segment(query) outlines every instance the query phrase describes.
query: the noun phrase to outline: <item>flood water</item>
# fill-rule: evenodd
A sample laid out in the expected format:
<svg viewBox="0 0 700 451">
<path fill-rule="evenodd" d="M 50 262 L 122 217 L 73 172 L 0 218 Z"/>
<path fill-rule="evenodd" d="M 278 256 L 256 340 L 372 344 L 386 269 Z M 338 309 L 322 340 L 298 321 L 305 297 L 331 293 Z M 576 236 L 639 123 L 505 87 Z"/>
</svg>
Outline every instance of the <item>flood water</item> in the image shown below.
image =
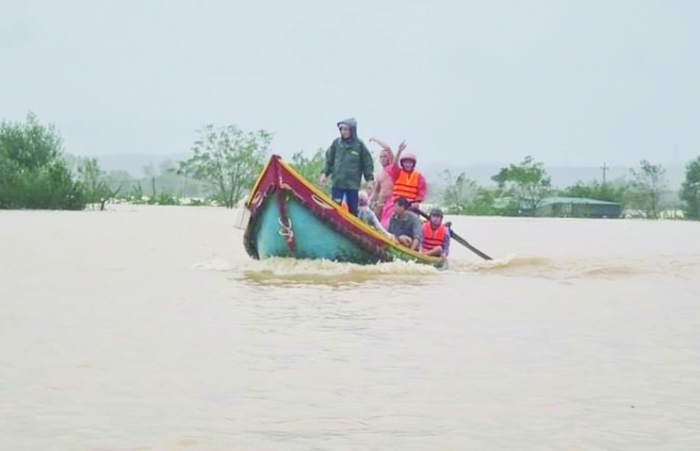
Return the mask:
<svg viewBox="0 0 700 451">
<path fill-rule="evenodd" d="M 243 251 L 241 231 L 233 228 L 234 212 L 219 208 L 113 206 L 109 212 L 0 212 L 0 450 L 693 450 L 700 449 L 700 223 L 665 221 L 480 218 L 454 218 L 454 230 L 496 260 L 486 263 L 454 242 L 449 272 L 402 263 L 364 267 L 320 262 L 252 261 Z"/>
</svg>

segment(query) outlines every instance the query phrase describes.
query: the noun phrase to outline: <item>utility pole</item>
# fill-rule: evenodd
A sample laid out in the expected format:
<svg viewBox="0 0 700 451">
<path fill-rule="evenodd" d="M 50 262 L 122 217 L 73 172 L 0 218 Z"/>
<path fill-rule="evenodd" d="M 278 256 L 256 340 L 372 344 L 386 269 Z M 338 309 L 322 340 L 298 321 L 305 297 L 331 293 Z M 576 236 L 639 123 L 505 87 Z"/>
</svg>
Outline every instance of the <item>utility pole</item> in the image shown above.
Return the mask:
<svg viewBox="0 0 700 451">
<path fill-rule="evenodd" d="M 609 166 L 607 166 L 605 162 L 604 162 L 602 166 L 600 168 L 602 171 L 602 181 L 604 187 L 606 184 L 606 173 L 609 168 Z"/>
</svg>

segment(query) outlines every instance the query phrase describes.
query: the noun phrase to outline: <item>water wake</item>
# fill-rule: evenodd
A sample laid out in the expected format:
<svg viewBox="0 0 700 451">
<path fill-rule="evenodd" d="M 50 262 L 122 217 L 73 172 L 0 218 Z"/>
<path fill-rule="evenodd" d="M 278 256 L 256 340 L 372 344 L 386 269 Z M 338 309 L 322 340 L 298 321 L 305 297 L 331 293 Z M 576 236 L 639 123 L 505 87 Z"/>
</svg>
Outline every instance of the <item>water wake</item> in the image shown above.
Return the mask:
<svg viewBox="0 0 700 451">
<path fill-rule="evenodd" d="M 242 264 L 235 269 L 240 272 L 243 278 L 250 281 L 276 283 L 328 284 L 332 285 L 351 284 L 370 282 L 389 283 L 405 283 L 420 284 L 426 282 L 429 278 L 437 276 L 440 272 L 432 267 L 415 263 L 401 261 L 371 265 L 360 265 L 348 263 L 341 263 L 325 260 L 297 260 L 290 258 L 272 258 L 260 261 L 252 260 Z"/>
<path fill-rule="evenodd" d="M 526 271 L 547 269 L 552 267 L 553 262 L 550 258 L 535 256 L 518 256 L 514 254 L 510 254 L 504 258 L 487 261 L 483 260 L 451 260 L 449 267 L 451 271 L 458 272 L 474 272 L 503 273 L 524 270 Z"/>
<path fill-rule="evenodd" d="M 608 259 L 592 258 L 555 259 L 538 256 L 521 256 L 511 255 L 502 260 L 482 261 L 463 260 L 452 262 L 450 269 L 456 272 L 473 272 L 509 276 L 540 277 L 558 279 L 573 279 L 592 278 L 613 279 L 652 274 L 672 276 L 684 278 L 699 275 L 700 259 L 694 256 L 682 257 L 677 256 L 665 257 L 625 259 L 621 258 Z"/>
<path fill-rule="evenodd" d="M 220 259 L 198 263 L 194 267 L 200 270 L 233 273 L 239 278 L 252 282 L 270 284 L 312 284 L 338 286 L 365 283 L 421 285 L 434 282 L 436 278 L 457 274 L 476 274 L 512 277 L 527 277 L 557 279 L 575 279 L 590 278 L 613 279 L 652 274 L 669 275 L 684 278 L 698 276 L 700 267 L 700 258 L 694 257 L 684 259 L 677 257 L 646 259 L 554 259 L 542 256 L 520 256 L 512 254 L 504 258 L 488 261 L 469 259 L 451 259 L 447 270 L 439 270 L 426 265 L 400 261 L 370 265 L 361 265 L 323 260 L 298 260 L 290 258 L 273 258 L 265 260 L 248 260 L 231 265 L 226 260 Z"/>
</svg>

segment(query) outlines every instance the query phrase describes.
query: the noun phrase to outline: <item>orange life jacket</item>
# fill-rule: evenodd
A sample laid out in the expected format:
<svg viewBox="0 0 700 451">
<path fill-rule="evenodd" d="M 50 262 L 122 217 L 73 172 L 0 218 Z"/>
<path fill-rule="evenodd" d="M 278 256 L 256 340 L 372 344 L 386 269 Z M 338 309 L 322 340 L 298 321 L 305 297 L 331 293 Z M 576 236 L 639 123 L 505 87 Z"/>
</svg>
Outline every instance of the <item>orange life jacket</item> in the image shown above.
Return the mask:
<svg viewBox="0 0 700 451">
<path fill-rule="evenodd" d="M 420 177 L 420 173 L 415 170 L 409 173 L 402 169 L 398 177 L 394 182 L 392 193 L 392 202 L 401 197 L 405 198 L 410 202 L 414 202 L 418 196 L 419 189 L 418 189 Z"/>
<path fill-rule="evenodd" d="M 445 235 L 447 231 L 445 226 L 441 224 L 437 229 L 433 230 L 430 222 L 426 222 L 423 227 L 423 232 L 422 251 L 428 251 L 438 246 L 442 246 Z"/>
</svg>

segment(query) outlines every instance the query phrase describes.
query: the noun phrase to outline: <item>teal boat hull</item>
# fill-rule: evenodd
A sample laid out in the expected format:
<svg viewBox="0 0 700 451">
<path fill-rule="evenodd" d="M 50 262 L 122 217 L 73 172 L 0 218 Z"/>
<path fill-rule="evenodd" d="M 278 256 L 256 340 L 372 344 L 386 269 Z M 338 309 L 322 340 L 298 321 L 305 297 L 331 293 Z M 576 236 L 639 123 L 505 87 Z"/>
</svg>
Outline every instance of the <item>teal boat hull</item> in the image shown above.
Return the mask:
<svg viewBox="0 0 700 451">
<path fill-rule="evenodd" d="M 380 261 L 378 257 L 358 247 L 354 241 L 334 230 L 332 226 L 317 218 L 299 202 L 291 198 L 286 205 L 287 215 L 290 223 L 283 222 L 281 218 L 274 198 L 268 198 L 262 208 L 255 235 L 255 244 L 259 258 L 264 259 L 274 257 L 291 257 L 301 259 L 324 259 L 333 261 L 371 264 Z M 290 225 L 294 241 L 298 244 L 292 252 L 287 241 L 287 233 L 284 225 Z"/>
<path fill-rule="evenodd" d="M 366 265 L 398 260 L 409 261 L 444 268 L 445 261 L 435 257 L 430 257 L 395 243 L 357 218 L 344 211 L 324 193 L 306 180 L 291 167 L 284 163 L 279 156 L 274 155 L 259 177 L 245 205 L 250 214 L 244 235 L 245 249 L 252 258 L 261 260 L 277 257 L 316 260 L 325 260 Z"/>
</svg>

